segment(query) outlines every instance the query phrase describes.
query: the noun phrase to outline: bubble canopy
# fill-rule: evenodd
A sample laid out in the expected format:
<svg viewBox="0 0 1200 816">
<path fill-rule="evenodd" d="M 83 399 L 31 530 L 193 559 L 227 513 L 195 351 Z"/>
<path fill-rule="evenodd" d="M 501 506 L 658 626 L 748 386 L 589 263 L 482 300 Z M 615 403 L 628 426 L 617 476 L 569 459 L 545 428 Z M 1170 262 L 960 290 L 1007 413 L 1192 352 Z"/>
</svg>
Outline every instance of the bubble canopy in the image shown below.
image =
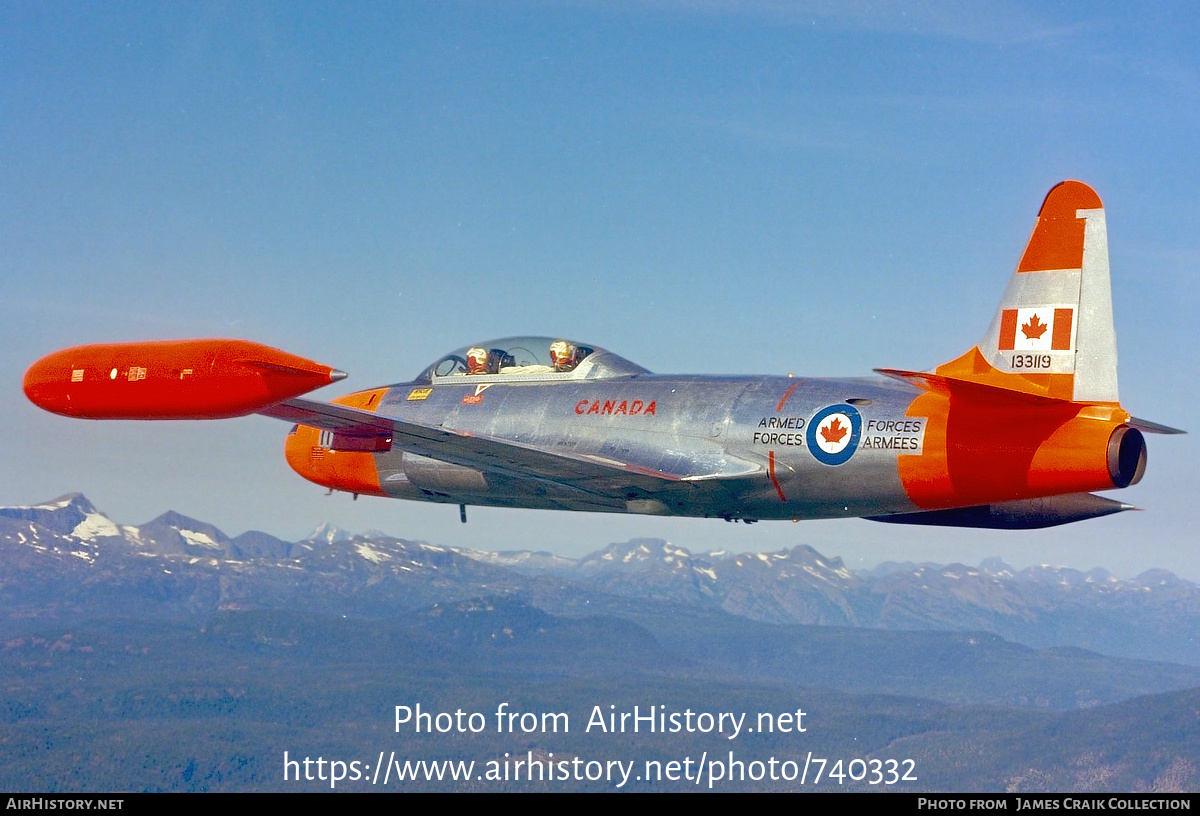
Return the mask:
<svg viewBox="0 0 1200 816">
<path fill-rule="evenodd" d="M 441 357 L 425 369 L 414 381 L 433 382 L 465 376 L 475 377 L 556 379 L 593 379 L 628 376 L 649 373 L 646 369 L 622 357 L 590 344 L 565 340 L 577 349 L 576 365 L 571 371 L 555 371 L 551 357 L 550 346 L 566 338 L 542 336 L 517 336 L 484 341 L 461 347 Z M 488 374 L 468 375 L 467 355 L 474 349 L 486 350 L 490 365 Z"/>
</svg>

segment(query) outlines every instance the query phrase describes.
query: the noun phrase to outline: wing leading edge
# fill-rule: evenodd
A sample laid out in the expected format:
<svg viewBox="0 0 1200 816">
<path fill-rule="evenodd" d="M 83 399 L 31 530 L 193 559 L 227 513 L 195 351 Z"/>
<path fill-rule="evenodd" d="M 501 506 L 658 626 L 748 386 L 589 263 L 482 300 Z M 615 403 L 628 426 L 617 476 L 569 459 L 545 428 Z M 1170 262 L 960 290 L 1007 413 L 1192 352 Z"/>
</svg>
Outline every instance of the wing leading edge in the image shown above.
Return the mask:
<svg viewBox="0 0 1200 816">
<path fill-rule="evenodd" d="M 682 483 L 751 475 L 762 470 L 757 464 L 726 458 L 725 466 L 709 473 L 671 473 L 605 457 L 546 449 L 541 447 L 393 417 L 350 406 L 294 398 L 258 411 L 262 415 L 334 432 L 334 449 L 353 450 L 386 450 L 389 439 L 393 446 L 408 452 L 458 465 L 518 478 L 534 478 L 609 495 L 618 494 L 629 498 L 657 494 Z"/>
</svg>

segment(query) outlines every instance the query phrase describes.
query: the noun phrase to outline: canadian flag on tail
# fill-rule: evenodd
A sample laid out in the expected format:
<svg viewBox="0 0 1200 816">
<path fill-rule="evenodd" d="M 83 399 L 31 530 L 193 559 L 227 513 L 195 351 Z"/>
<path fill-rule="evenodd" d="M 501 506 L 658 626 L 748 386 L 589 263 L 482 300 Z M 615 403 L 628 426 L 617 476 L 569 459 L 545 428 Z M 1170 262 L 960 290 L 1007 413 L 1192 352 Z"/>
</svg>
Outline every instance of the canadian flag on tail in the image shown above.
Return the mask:
<svg viewBox="0 0 1200 816">
<path fill-rule="evenodd" d="M 998 342 L 998 351 L 1073 351 L 1074 307 L 1063 307 L 1028 307 L 1002 310 Z"/>
<path fill-rule="evenodd" d="M 1105 213 L 1098 195 L 1084 183 L 1067 180 L 1051 189 L 1043 203 L 1030 239 L 984 337 L 964 354 L 935 368 L 934 373 L 946 379 L 962 380 L 1057 400 L 1102 403 L 1118 403 L 1116 339 L 1113 324 Z"/>
</svg>

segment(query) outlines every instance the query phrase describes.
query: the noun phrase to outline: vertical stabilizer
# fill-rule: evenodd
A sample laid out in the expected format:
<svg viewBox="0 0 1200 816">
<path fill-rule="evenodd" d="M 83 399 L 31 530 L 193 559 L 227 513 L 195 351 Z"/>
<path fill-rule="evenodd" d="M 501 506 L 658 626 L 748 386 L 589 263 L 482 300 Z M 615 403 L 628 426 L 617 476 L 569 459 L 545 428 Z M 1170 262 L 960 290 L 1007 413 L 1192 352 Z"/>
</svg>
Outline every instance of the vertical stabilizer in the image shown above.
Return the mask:
<svg viewBox="0 0 1200 816">
<path fill-rule="evenodd" d="M 1036 226 L 989 329 L 978 345 L 962 356 L 935 369 L 939 375 L 1057 399 L 1083 402 L 1118 403 L 1116 338 L 1113 323 L 1105 215 L 1100 197 L 1087 185 L 1077 181 L 1064 181 L 1050 190 L 1040 210 Z"/>
</svg>

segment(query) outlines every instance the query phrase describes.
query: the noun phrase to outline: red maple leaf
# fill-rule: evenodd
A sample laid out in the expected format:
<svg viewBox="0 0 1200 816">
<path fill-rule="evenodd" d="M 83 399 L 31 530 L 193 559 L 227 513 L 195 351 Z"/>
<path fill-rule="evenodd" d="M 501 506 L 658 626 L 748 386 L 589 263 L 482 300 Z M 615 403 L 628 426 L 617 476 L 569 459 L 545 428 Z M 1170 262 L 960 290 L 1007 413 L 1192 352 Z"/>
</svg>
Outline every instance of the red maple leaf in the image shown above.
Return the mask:
<svg viewBox="0 0 1200 816">
<path fill-rule="evenodd" d="M 835 444 L 841 440 L 846 434 L 848 429 L 841 426 L 839 417 L 835 417 L 828 426 L 821 428 L 820 432 L 828 444 Z"/>
<path fill-rule="evenodd" d="M 1039 319 L 1038 315 L 1035 313 L 1026 324 L 1022 325 L 1022 331 L 1027 339 L 1037 340 L 1044 334 L 1048 327 L 1048 324 L 1042 323 Z"/>
</svg>

